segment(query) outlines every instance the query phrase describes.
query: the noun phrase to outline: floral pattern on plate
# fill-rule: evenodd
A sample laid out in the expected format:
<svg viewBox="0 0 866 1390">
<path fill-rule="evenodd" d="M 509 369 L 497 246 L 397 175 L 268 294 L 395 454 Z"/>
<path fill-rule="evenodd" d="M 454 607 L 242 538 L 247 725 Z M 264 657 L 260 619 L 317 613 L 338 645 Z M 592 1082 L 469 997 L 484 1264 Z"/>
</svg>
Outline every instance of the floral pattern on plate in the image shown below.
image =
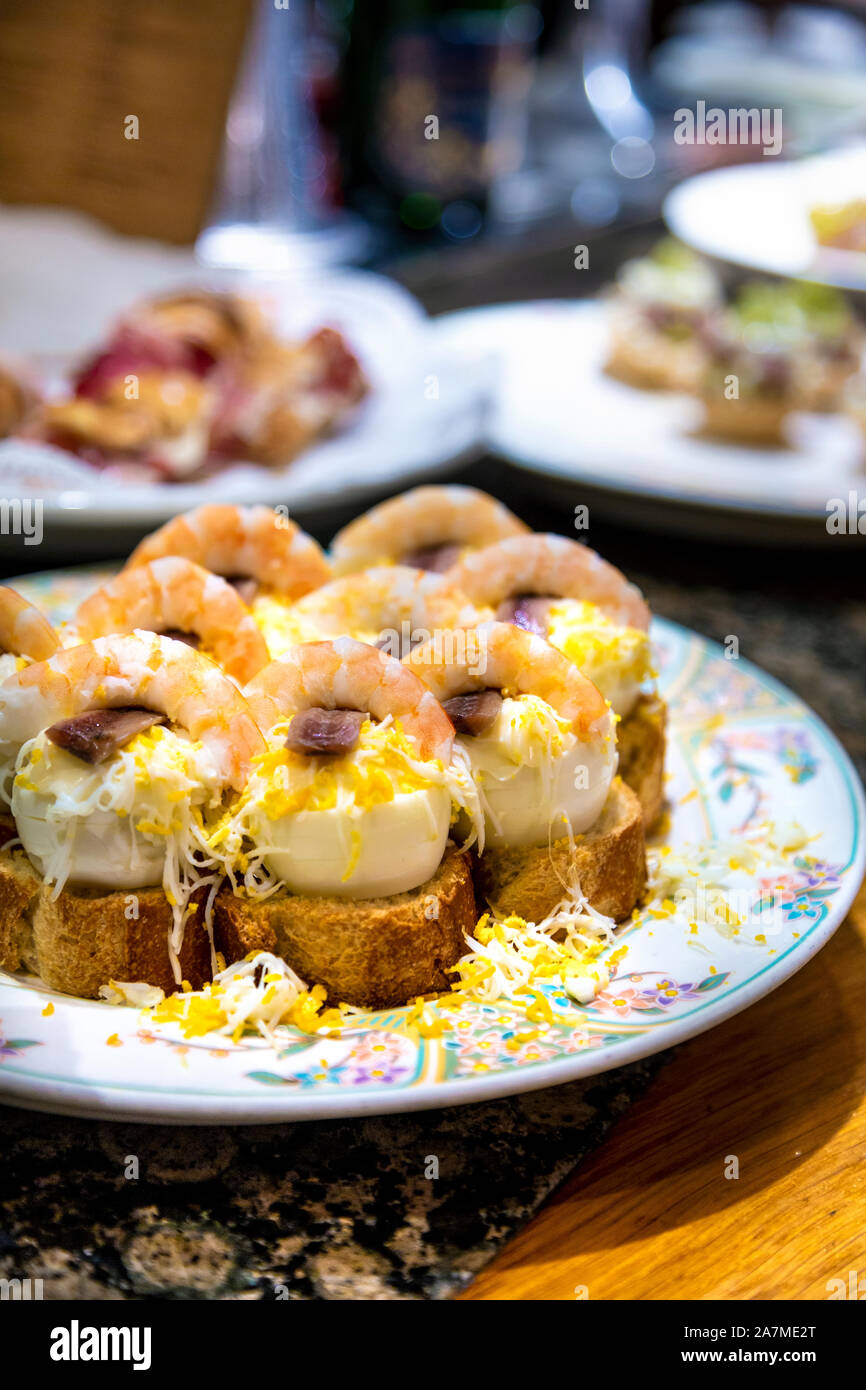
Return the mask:
<svg viewBox="0 0 866 1390">
<path fill-rule="evenodd" d="M 0 1095 L 20 1104 L 79 1113 L 178 1122 L 257 1122 L 369 1113 L 459 1103 L 592 1074 L 681 1042 L 757 1000 L 805 963 L 841 922 L 864 874 L 863 795 L 848 758 L 831 734 L 801 701 L 745 660 L 727 660 L 719 648 L 675 625 L 656 619 L 654 631 L 660 690 L 670 707 L 667 795 L 671 819 L 664 838 L 675 853 L 688 843 L 723 842 L 769 819 L 799 821 L 809 842 L 787 856 L 783 872 L 755 874 L 745 889 L 750 930 L 689 929 L 663 914 L 643 914 L 620 930 L 611 981 L 588 1006 L 577 1004 L 556 982 L 540 986 L 531 1016 L 506 997 L 488 1005 L 467 1001 L 447 1009 L 448 1030 L 423 1037 L 408 1008 L 377 1012 L 327 1038 L 292 1032 L 279 1048 L 257 1039 L 183 1038 L 168 1025 L 150 1024 L 136 1010 L 57 996 L 32 978 L 0 976 Z M 27 578 L 19 587 L 59 622 L 103 576 L 83 570 Z"/>
</svg>

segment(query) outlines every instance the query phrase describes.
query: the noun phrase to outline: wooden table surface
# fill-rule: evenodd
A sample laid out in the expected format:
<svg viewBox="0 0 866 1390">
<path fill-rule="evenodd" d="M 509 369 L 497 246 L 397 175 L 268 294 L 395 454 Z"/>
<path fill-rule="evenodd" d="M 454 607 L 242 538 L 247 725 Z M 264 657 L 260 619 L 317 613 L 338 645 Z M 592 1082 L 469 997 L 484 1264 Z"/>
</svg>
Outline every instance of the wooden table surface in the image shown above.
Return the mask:
<svg viewBox="0 0 866 1390">
<path fill-rule="evenodd" d="M 858 1271 L 866 1291 L 866 883 L 851 913 L 827 946 L 799 974 L 751 1009 L 682 1047 L 600 1147 L 461 1297 L 471 1300 L 827 1299 L 829 1281 Z M 738 1159 L 739 1178 L 726 1178 L 731 1155 Z"/>
<path fill-rule="evenodd" d="M 849 917 L 823 951 L 786 985 L 727 1023 L 680 1047 L 603 1143 L 460 1297 L 470 1300 L 826 1299 L 828 1281 L 857 1270 L 866 1290 L 866 884 Z M 838 734 L 862 771 L 866 754 L 866 720 L 862 678 L 866 621 L 862 552 L 827 549 L 817 557 L 744 542 L 730 548 L 709 539 L 658 538 L 649 523 L 645 533 L 613 523 L 594 508 L 591 544 L 636 579 L 656 611 L 721 642 L 727 632 L 740 634 L 742 649 L 807 700 Z M 524 296 L 556 297 L 569 294 L 567 262 L 543 246 L 501 265 L 490 255 L 475 268 L 471 293 L 479 303 Z M 433 312 L 462 307 L 460 279 L 433 261 L 412 266 L 405 278 Z M 546 498 L 512 497 L 499 477 L 479 475 L 478 484 L 498 493 L 538 530 L 559 529 L 557 515 Z M 592 245 L 598 284 L 653 231 L 624 231 Z M 729 1155 L 738 1158 L 739 1178 L 725 1178 Z"/>
</svg>

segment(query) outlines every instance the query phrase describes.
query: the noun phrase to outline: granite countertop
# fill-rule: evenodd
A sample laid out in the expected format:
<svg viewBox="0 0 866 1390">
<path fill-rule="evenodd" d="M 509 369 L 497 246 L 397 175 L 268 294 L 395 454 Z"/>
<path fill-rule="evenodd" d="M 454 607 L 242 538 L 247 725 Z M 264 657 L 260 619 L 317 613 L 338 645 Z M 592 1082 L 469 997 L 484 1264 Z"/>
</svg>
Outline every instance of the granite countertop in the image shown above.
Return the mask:
<svg viewBox="0 0 866 1390">
<path fill-rule="evenodd" d="M 252 1299 L 403 1300 L 444 1298 L 460 1289 L 600 1140 L 663 1062 L 661 1056 L 604 1075 L 490 1104 L 377 1118 L 227 1129 L 148 1126 L 61 1119 L 3 1108 L 4 1157 L 0 1177 L 0 1276 L 41 1278 L 46 1299 Z M 425 1178 L 431 1155 L 439 1158 L 439 1179 Z M 125 1178 L 132 1157 L 138 1158 L 138 1180 Z"/>
</svg>

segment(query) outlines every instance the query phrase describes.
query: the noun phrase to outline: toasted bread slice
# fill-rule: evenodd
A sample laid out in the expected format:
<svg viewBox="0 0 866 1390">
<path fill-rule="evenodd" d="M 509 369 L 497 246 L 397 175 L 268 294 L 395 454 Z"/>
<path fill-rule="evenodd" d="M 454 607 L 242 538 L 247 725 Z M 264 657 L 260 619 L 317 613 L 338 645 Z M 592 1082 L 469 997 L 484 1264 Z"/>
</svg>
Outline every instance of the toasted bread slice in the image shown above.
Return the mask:
<svg viewBox="0 0 866 1390">
<path fill-rule="evenodd" d="M 704 406 L 705 414 L 700 434 L 739 443 L 767 447 L 786 447 L 789 442 L 786 437 L 784 427 L 788 414 L 796 406 L 788 396 L 763 396 L 747 394 L 739 398 L 729 399 L 709 393 L 699 393 Z"/>
<path fill-rule="evenodd" d="M 647 323 L 642 314 L 617 305 L 612 312 L 609 354 L 603 369 L 607 375 L 630 386 L 645 390 L 680 391 L 690 392 L 696 389 L 703 367 L 704 355 L 695 337 L 691 336 L 683 341 L 676 341 Z"/>
<path fill-rule="evenodd" d="M 665 703 L 657 696 L 642 696 L 632 713 L 622 720 L 618 727 L 619 772 L 626 784 L 637 794 L 642 806 L 645 831 L 649 831 L 660 816 L 664 801 L 664 769 L 667 710 Z"/>
<path fill-rule="evenodd" d="M 11 971 L 25 969 L 37 974 L 52 989 L 86 998 L 98 998 L 99 988 L 110 980 L 145 981 L 171 993 L 177 988 L 169 959 L 167 941 L 173 915 L 161 887 L 106 893 L 101 889 L 65 889 L 54 899 L 21 851 L 0 852 L 0 969 Z M 211 977 L 210 945 L 200 906 L 186 923 L 180 960 L 183 977 L 198 989 Z"/>
<path fill-rule="evenodd" d="M 563 839 L 541 848 L 486 850 L 475 862 L 475 879 L 479 900 L 488 903 L 500 914 L 515 914 L 528 921 L 541 922 L 558 904 L 575 882 L 593 908 L 619 922 L 629 915 L 643 891 L 646 880 L 644 829 L 640 800 L 620 777 L 615 777 L 601 815 L 590 830 L 571 841 Z"/>
<path fill-rule="evenodd" d="M 33 915 L 42 883 L 22 849 L 3 850 L 0 854 L 0 969 L 12 972 L 20 970 L 36 971 L 36 963 L 33 942 Z"/>
<path fill-rule="evenodd" d="M 385 898 L 358 901 L 282 893 L 258 904 L 232 894 L 225 886 L 217 896 L 214 915 L 215 942 L 228 960 L 237 960 L 253 950 L 267 949 L 281 956 L 306 982 L 325 985 L 330 1003 L 344 1002 L 371 1009 L 394 1007 L 423 994 L 440 993 L 450 988 L 454 978 L 448 971 L 468 950 L 464 935 L 473 933 L 477 920 L 469 855 L 454 849 L 448 851 L 435 875 L 417 889 Z"/>
</svg>

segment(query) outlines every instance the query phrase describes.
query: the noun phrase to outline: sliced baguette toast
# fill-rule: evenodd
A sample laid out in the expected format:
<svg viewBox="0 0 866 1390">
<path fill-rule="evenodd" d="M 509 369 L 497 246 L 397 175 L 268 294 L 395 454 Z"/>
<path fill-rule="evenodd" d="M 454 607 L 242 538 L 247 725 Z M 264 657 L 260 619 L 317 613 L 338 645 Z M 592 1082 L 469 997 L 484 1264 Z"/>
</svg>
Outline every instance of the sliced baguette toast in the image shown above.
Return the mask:
<svg viewBox="0 0 866 1390">
<path fill-rule="evenodd" d="M 540 922 L 558 905 L 576 879 L 584 896 L 595 909 L 619 922 L 629 915 L 642 893 L 646 882 L 646 867 L 643 816 L 639 798 L 618 776 L 614 780 L 601 815 L 590 831 L 576 837 L 573 845 L 567 838 L 556 841 L 552 846 L 524 849 L 487 850 L 475 862 L 475 879 L 479 902 L 488 902 L 499 914 L 515 914 L 529 921 Z"/>
<path fill-rule="evenodd" d="M 25 969 L 39 975 L 45 984 L 61 992 L 88 998 L 98 998 L 100 987 L 111 980 L 146 981 L 170 993 L 176 989 L 166 944 L 173 916 L 161 886 L 128 892 L 65 888 L 54 900 L 51 889 L 44 886 L 22 851 L 0 852 L 0 969 L 13 971 Z M 180 960 L 183 977 L 196 989 L 211 978 L 210 946 L 200 906 L 186 923 Z"/>
<path fill-rule="evenodd" d="M 785 436 L 784 427 L 788 414 L 795 407 L 788 396 L 771 396 L 747 395 L 729 400 L 723 396 L 705 392 L 700 394 L 705 413 L 700 433 L 705 436 L 761 446 L 774 447 L 785 446 L 788 442 Z"/>
<path fill-rule="evenodd" d="M 657 696 L 642 696 L 632 713 L 622 720 L 618 727 L 619 772 L 625 782 L 637 795 L 643 809 L 644 827 L 647 833 L 659 818 L 664 804 L 664 769 L 667 709 L 665 703 Z"/>
<path fill-rule="evenodd" d="M 23 851 L 3 849 L 0 853 L 0 969 L 11 971 L 28 970 L 36 973 L 37 967 L 33 939 L 33 916 L 41 887 L 41 881 Z"/>
<path fill-rule="evenodd" d="M 455 979 L 449 969 L 465 954 L 478 917 L 472 872 L 482 902 L 490 902 L 501 911 L 539 922 L 557 905 L 576 876 L 585 895 L 598 910 L 620 921 L 628 915 L 643 890 L 646 875 L 643 824 L 639 798 L 617 777 L 598 823 L 571 847 L 567 839 L 543 849 L 486 852 L 472 867 L 469 854 L 451 848 L 433 878 L 412 892 L 364 902 L 281 893 L 259 904 L 233 894 L 225 884 L 216 897 L 213 916 L 214 944 L 229 963 L 259 949 L 280 954 L 306 982 L 324 984 L 332 1003 L 344 1002 L 371 1009 L 395 1007 L 419 996 L 447 991 Z M 176 988 L 166 947 L 171 911 L 160 887 L 131 893 L 65 888 L 54 900 L 21 851 L 0 851 L 0 969 L 34 971 L 50 988 L 92 999 L 109 980 L 146 981 L 170 992 Z M 184 978 L 198 989 L 210 978 L 210 950 L 201 907 L 187 922 L 180 959 Z"/>
<path fill-rule="evenodd" d="M 610 347 L 604 370 L 607 375 L 628 385 L 642 390 L 691 391 L 696 389 L 702 372 L 704 355 L 693 337 L 678 342 L 648 324 L 642 315 L 622 306 L 615 306 L 611 318 Z"/>
<path fill-rule="evenodd" d="M 265 949 L 280 954 L 305 982 L 325 985 L 330 1004 L 343 1002 L 371 1009 L 394 1007 L 421 995 L 448 991 L 455 978 L 448 970 L 468 951 L 464 935 L 473 933 L 477 920 L 469 855 L 451 848 L 434 876 L 419 888 L 387 898 L 357 901 L 328 897 L 310 897 L 282 893 L 258 904 L 232 894 L 225 886 L 216 897 L 214 916 L 215 943 L 228 960 L 238 960 L 253 950 Z"/>
</svg>

